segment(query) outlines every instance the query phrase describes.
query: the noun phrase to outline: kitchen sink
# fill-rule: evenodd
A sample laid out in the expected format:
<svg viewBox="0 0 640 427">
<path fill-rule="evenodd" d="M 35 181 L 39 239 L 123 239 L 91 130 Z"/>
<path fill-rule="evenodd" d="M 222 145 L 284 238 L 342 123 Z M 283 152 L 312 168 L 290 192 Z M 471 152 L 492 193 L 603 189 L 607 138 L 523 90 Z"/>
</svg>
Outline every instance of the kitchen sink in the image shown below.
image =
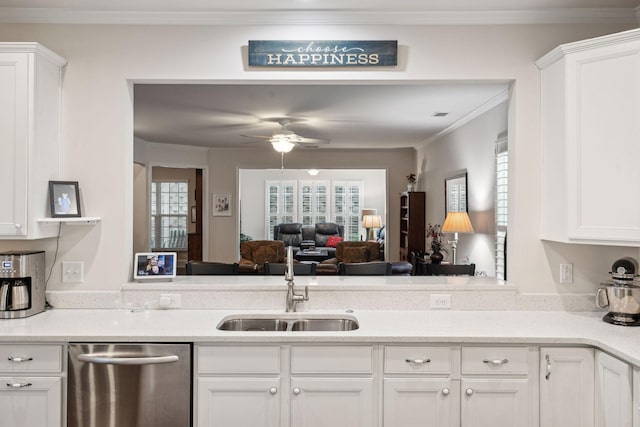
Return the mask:
<svg viewBox="0 0 640 427">
<path fill-rule="evenodd" d="M 218 325 L 216 329 L 227 331 L 244 331 L 253 332 L 257 331 L 274 332 L 278 331 L 289 332 L 316 331 L 316 332 L 329 331 L 337 332 L 342 331 L 351 331 L 359 329 L 359 324 L 356 318 L 351 316 L 321 316 L 315 315 L 291 316 L 287 315 L 279 316 L 260 316 L 252 315 L 248 316 L 236 315 L 225 317 Z"/>
</svg>

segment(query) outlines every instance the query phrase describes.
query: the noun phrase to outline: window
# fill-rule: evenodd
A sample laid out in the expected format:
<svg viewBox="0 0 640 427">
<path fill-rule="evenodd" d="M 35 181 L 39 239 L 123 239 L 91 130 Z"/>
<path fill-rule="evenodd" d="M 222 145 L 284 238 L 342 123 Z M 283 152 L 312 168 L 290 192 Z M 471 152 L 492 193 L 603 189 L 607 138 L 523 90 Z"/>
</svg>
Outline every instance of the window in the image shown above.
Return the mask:
<svg viewBox="0 0 640 427">
<path fill-rule="evenodd" d="M 158 249 L 187 249 L 187 228 L 188 202 L 188 181 L 156 181 L 151 183 L 151 248 L 155 250 Z"/>
<path fill-rule="evenodd" d="M 265 234 L 269 240 L 274 238 L 273 231 L 274 226 L 281 223 L 299 222 L 305 225 L 313 225 L 320 222 L 334 222 L 345 227 L 345 240 L 360 240 L 360 215 L 362 203 L 363 181 L 304 181 L 267 181 L 265 190 L 266 198 L 266 210 L 267 214 Z"/>
<path fill-rule="evenodd" d="M 296 222 L 297 218 L 296 181 L 266 181 L 265 196 L 266 194 L 266 209 L 267 215 L 265 223 L 266 227 L 265 234 L 268 239 L 274 239 L 273 230 L 274 226 L 281 223 L 289 223 Z"/>
<path fill-rule="evenodd" d="M 508 140 L 506 132 L 500 134 L 496 142 L 496 202 L 495 206 L 496 214 L 496 278 L 506 280 L 507 271 L 506 264 L 507 231 L 508 215 Z"/>
</svg>

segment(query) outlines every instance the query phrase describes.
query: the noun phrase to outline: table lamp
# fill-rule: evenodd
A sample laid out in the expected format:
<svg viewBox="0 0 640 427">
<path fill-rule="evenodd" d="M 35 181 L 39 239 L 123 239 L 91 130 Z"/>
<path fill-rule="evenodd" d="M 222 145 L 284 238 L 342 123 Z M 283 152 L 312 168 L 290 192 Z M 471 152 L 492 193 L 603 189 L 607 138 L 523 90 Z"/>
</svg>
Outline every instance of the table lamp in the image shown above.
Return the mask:
<svg viewBox="0 0 640 427">
<path fill-rule="evenodd" d="M 456 251 L 457 251 L 458 233 L 473 233 L 474 231 L 467 212 L 449 212 L 441 229 L 442 233 L 454 233 L 454 239 L 447 242 L 452 245 L 453 259 L 453 264 L 455 265 L 457 260 Z"/>
<path fill-rule="evenodd" d="M 382 227 L 381 216 L 377 215 L 363 215 L 362 226 L 367 229 L 367 240 L 375 240 L 374 229 Z"/>
</svg>

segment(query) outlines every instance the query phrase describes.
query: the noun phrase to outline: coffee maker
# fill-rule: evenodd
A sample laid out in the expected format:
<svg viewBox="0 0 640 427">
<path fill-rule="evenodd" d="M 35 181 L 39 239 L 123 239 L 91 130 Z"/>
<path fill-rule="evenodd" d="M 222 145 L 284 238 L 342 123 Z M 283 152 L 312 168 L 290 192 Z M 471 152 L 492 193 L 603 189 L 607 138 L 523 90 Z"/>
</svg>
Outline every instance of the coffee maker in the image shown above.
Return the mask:
<svg viewBox="0 0 640 427">
<path fill-rule="evenodd" d="M 45 251 L 9 251 L 0 253 L 0 319 L 23 318 L 42 312 L 45 308 Z"/>
</svg>

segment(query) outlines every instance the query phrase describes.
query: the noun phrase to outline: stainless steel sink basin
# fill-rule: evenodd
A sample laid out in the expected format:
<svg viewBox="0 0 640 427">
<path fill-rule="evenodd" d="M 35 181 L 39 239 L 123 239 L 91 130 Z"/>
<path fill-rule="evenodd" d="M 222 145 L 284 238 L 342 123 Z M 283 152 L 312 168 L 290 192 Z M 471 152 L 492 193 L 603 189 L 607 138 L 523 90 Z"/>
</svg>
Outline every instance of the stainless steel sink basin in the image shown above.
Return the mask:
<svg viewBox="0 0 640 427">
<path fill-rule="evenodd" d="M 351 316 L 329 316 L 307 315 L 259 316 L 253 315 L 249 316 L 235 315 L 226 317 L 218 324 L 217 329 L 227 331 L 244 331 L 253 332 L 257 331 L 274 332 L 279 331 L 284 332 L 288 331 L 292 332 L 313 331 L 319 332 L 324 331 L 332 331 L 337 332 L 358 330 L 359 324 L 356 318 Z"/>
</svg>

